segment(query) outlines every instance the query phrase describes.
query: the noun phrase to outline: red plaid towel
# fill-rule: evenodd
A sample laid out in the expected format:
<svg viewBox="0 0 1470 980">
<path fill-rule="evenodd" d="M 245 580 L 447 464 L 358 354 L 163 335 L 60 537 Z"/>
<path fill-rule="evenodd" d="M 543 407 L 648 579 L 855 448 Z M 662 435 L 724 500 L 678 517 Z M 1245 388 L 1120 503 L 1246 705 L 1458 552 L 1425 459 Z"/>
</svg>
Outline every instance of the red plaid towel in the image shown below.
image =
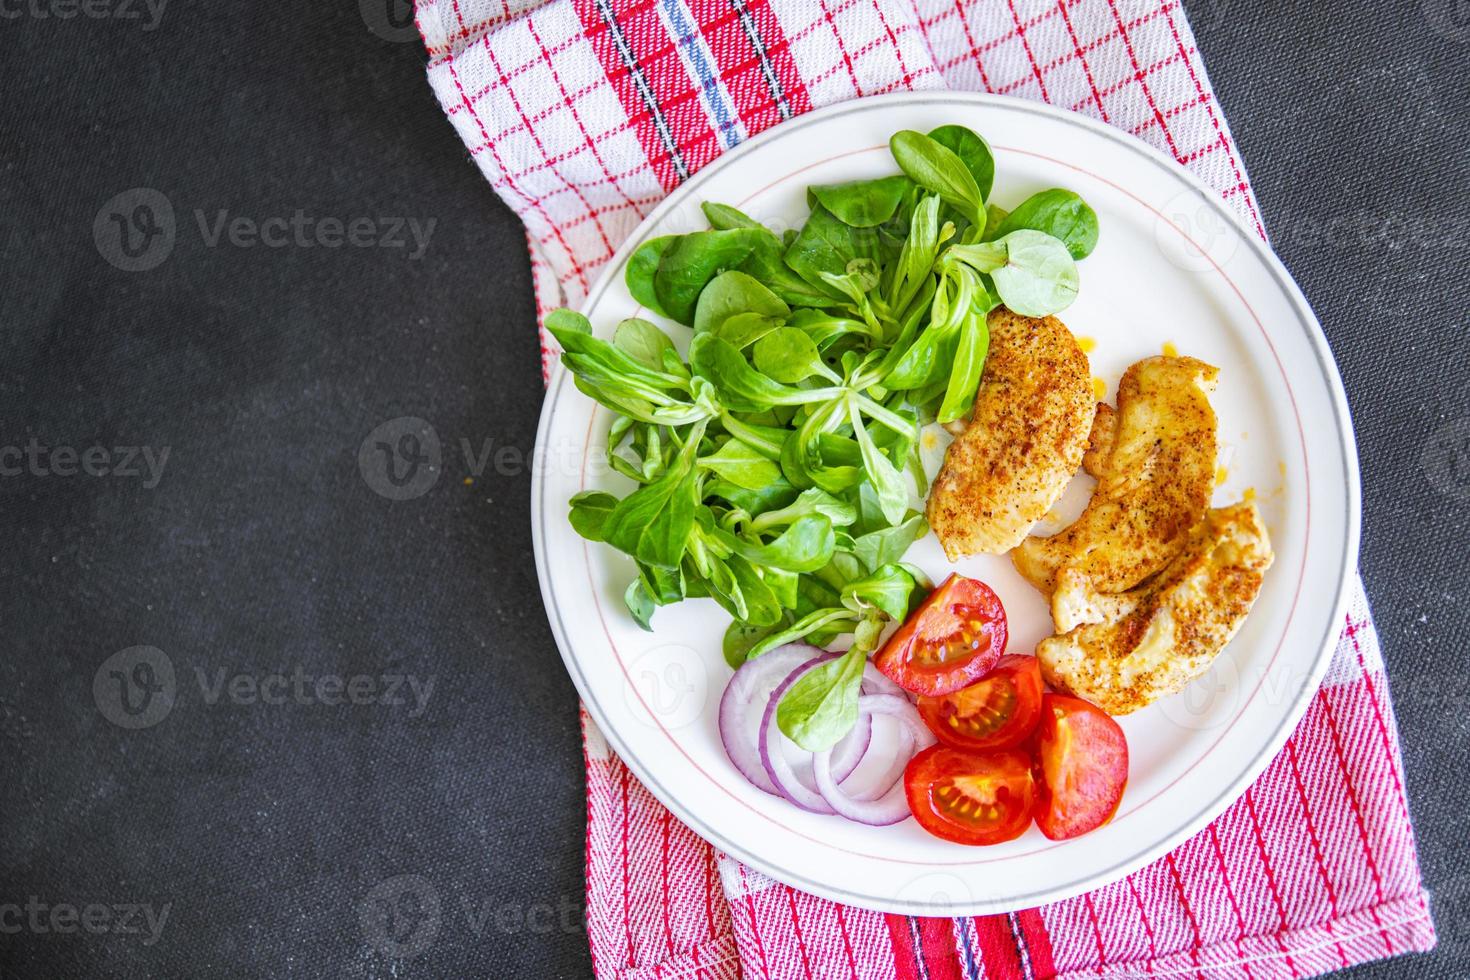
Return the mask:
<svg viewBox="0 0 1470 980">
<path fill-rule="evenodd" d="M 580 304 L 600 266 L 663 195 L 724 150 L 794 114 L 844 99 L 908 88 L 969 88 L 1042 100 L 1108 121 L 1171 155 L 1229 200 L 1244 222 L 1265 235 L 1248 181 L 1176 0 L 630 0 L 418 0 L 417 19 L 430 53 L 429 80 L 456 129 L 493 187 L 526 224 L 540 309 Z M 680 824 L 635 780 L 584 714 L 588 810 L 586 919 L 598 978 L 976 978 L 1186 975 L 1215 978 L 1302 977 L 1434 945 L 1435 936 L 1419 875 L 1391 706 L 1375 632 L 1359 585 L 1326 682 L 1285 749 L 1238 803 L 1178 850 L 1120 882 L 1076 899 L 1008 915 L 928 919 L 845 907 L 795 891 L 718 853 Z"/>
</svg>

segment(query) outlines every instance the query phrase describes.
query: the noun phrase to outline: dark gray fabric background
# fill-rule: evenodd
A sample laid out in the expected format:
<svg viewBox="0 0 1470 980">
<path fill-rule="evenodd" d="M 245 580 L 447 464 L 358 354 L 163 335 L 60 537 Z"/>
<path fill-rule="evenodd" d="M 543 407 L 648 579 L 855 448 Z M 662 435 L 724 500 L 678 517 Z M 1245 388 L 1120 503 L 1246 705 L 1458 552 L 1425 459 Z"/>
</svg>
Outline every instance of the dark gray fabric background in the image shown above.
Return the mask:
<svg viewBox="0 0 1470 980">
<path fill-rule="evenodd" d="M 0 934 L 0 977 L 586 977 L 591 970 L 580 915 L 583 811 L 575 697 L 548 634 L 531 559 L 528 468 L 541 392 L 528 269 L 520 228 L 480 176 L 428 92 L 421 48 L 354 4 L 168 4 L 155 30 L 142 3 L 97 8 L 142 19 L 37 16 L 69 9 L 63 0 L 0 8 L 0 446 L 125 447 L 169 448 L 161 479 L 20 474 L 0 480 L 0 902 L 170 906 L 157 943 L 138 935 Z M 1317 309 L 1339 359 L 1357 420 L 1365 488 L 1363 567 L 1388 655 L 1423 863 L 1443 937 L 1435 954 L 1353 970 L 1360 977 L 1462 977 L 1469 969 L 1470 870 L 1465 859 L 1467 528 L 1470 524 L 1470 397 L 1466 374 L 1470 219 L 1470 25 L 1458 0 L 1266 4 L 1197 0 L 1186 5 L 1280 252 Z M 408 247 L 210 246 L 194 215 L 290 219 L 298 208 L 311 218 L 411 218 L 436 224 L 421 259 Z M 265 704 L 208 692 L 218 676 L 407 674 L 436 684 L 426 705 Z M 443 476 L 419 499 L 395 504 L 375 493 L 359 471 L 358 448 L 378 423 L 407 414 L 430 421 L 443 442 Z M 135 732 L 110 723 L 93 700 L 92 679 L 105 659 L 136 644 L 159 648 L 177 671 L 177 702 L 161 723 Z M 129 274 L 105 262 L 94 245 L 93 220 L 113 195 L 138 186 L 162 192 L 176 211 L 175 248 L 154 270 Z M 439 928 L 416 959 L 387 959 L 359 917 L 383 881 L 421 875 L 440 899 Z M 474 483 L 459 440 L 493 455 Z"/>
</svg>

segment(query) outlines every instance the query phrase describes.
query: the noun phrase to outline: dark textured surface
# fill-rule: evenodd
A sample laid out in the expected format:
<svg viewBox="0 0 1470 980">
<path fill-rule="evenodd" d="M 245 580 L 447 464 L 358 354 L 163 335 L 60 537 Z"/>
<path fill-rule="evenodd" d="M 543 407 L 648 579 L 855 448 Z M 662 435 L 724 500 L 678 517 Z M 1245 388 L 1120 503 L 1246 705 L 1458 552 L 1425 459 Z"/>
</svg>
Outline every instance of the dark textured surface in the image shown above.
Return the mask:
<svg viewBox="0 0 1470 980">
<path fill-rule="evenodd" d="M 149 447 L 136 476 L 0 476 L 0 902 L 168 906 L 157 943 L 144 935 L 0 934 L 1 977 L 587 977 L 591 964 L 579 929 L 583 811 L 574 697 L 544 623 L 530 557 L 528 454 L 541 392 L 521 229 L 470 164 L 423 82 L 420 48 L 370 34 L 354 6 L 304 5 L 288 20 L 248 4 L 165 9 L 161 21 L 9 19 L 0 24 L 7 97 L 0 101 L 0 453 L 8 446 L 88 447 Z M 1366 494 L 1363 563 L 1392 674 L 1426 878 L 1435 892 L 1443 945 L 1435 954 L 1353 970 L 1353 977 L 1463 976 L 1469 969 L 1470 874 L 1457 784 L 1466 768 L 1464 638 L 1470 631 L 1464 542 L 1470 518 L 1470 422 L 1466 361 L 1470 27 L 1455 28 L 1455 2 L 1246 5 L 1202 0 L 1187 6 L 1280 252 L 1319 312 L 1341 364 L 1357 420 Z M 162 192 L 175 210 L 174 250 L 148 272 L 119 271 L 94 247 L 94 219 L 113 195 L 139 186 Z M 359 240 L 391 234 L 390 216 L 435 222 L 422 255 L 405 225 L 401 245 L 209 244 L 218 217 L 293 221 L 312 242 L 321 218 L 373 218 Z M 370 431 L 403 415 L 427 420 L 443 451 L 434 486 L 412 502 L 386 500 Z M 157 648 L 176 672 L 173 709 L 150 728 L 125 730 L 109 667 L 95 696 L 92 679 L 106 659 L 138 644 Z M 309 678 L 406 677 L 402 705 L 325 704 Z M 400 887 L 415 892 L 398 905 L 406 932 L 385 937 L 374 914 Z M 287 677 L 268 705 L 249 685 L 278 671 Z M 385 957 L 395 940 L 428 943 L 410 962 Z M 415 424 L 378 434 L 394 442 L 428 433 Z M 437 935 L 411 931 L 432 918 L 431 895 L 440 903 Z"/>
<path fill-rule="evenodd" d="M 1364 491 L 1361 567 L 1383 644 L 1400 726 L 1410 802 L 1441 943 L 1435 953 L 1361 967 L 1350 975 L 1389 978 L 1470 976 L 1470 853 L 1459 787 L 1470 760 L 1465 711 L 1470 690 L 1464 640 L 1470 630 L 1470 332 L 1466 331 L 1470 289 L 1470 11 L 1451 0 L 1387 4 L 1294 2 L 1266 5 L 1203 0 L 1186 4 L 1205 61 L 1250 172 L 1274 246 L 1316 310 L 1339 364 L 1355 420 Z"/>
</svg>

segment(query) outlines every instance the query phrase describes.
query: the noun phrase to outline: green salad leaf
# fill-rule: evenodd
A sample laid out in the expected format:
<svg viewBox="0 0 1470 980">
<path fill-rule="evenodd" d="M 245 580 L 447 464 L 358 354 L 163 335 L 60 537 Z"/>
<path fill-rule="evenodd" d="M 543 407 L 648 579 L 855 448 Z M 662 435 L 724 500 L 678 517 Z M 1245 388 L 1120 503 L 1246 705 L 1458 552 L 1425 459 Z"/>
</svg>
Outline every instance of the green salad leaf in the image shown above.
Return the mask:
<svg viewBox="0 0 1470 980">
<path fill-rule="evenodd" d="M 985 239 L 1002 238 L 1014 231 L 1028 229 L 1044 233 L 1062 241 L 1073 259 L 1080 260 L 1086 258 L 1096 246 L 1099 236 L 1098 220 L 1094 211 L 1075 192 L 1055 188 L 1042 191 L 1025 200 L 1012 211 L 1002 215 L 994 229 L 985 234 Z"/>
<path fill-rule="evenodd" d="M 975 181 L 981 201 L 989 202 L 995 174 L 994 158 L 989 144 L 979 135 L 966 127 L 958 125 L 947 125 L 936 128 L 928 134 L 931 139 L 953 152 L 970 172 Z"/>
<path fill-rule="evenodd" d="M 957 153 L 931 136 L 905 129 L 890 138 L 890 149 L 899 166 L 909 178 L 926 190 L 938 195 L 942 200 L 964 214 L 972 223 L 983 226 L 985 197 L 973 171 Z"/>
</svg>

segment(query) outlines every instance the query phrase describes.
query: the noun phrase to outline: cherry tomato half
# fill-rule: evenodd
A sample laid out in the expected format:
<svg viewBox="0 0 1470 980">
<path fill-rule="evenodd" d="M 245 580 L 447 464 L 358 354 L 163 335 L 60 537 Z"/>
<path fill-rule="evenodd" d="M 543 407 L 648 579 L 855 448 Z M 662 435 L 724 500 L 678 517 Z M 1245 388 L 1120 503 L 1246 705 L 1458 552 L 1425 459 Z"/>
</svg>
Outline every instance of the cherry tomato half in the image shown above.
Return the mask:
<svg viewBox="0 0 1470 980">
<path fill-rule="evenodd" d="M 940 741 L 957 748 L 979 751 L 1020 747 L 1034 731 L 1040 718 L 1043 686 L 1039 663 L 1034 656 L 1006 655 L 985 676 L 969 686 L 940 697 L 919 697 L 917 707 L 925 723 Z"/>
<path fill-rule="evenodd" d="M 1007 624 L 1004 610 L 997 595 L 982 582 L 952 574 L 925 601 L 919 609 L 895 632 L 873 660 L 878 669 L 905 690 L 920 695 L 941 696 L 963 688 L 987 673 L 1003 655 L 1007 640 Z"/>
<path fill-rule="evenodd" d="M 1023 834 L 1031 822 L 1036 796 L 1031 759 L 1026 753 L 1013 750 L 970 752 L 936 744 L 918 753 L 907 765 L 904 776 L 906 796 L 913 815 L 925 830 L 942 839 L 966 845 L 989 845 L 1011 840 Z"/>
<path fill-rule="evenodd" d="M 1039 788 L 1036 820 L 1044 835 L 1053 840 L 1069 839 L 1096 829 L 1112 818 L 1121 800 L 1127 780 L 1129 763 L 1127 743 L 1120 727 L 1108 714 L 1090 703 L 1074 697 L 1048 693 L 1043 696 L 1036 751 Z"/>
</svg>

